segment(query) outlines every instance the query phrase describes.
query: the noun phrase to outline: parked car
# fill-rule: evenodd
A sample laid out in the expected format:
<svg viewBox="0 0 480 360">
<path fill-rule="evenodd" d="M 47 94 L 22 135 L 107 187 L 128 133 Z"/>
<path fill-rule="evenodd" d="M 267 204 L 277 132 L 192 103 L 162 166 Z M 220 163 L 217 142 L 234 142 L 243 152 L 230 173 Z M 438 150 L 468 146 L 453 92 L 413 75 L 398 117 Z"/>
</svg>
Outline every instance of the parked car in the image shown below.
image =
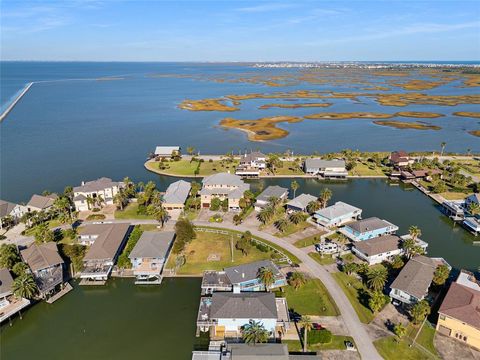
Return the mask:
<svg viewBox="0 0 480 360">
<path fill-rule="evenodd" d="M 348 341 L 344 341 L 346 342 L 344 343 L 346 348 L 346 350 L 355 351 L 356 351 L 356 347 L 355 346 L 352 342 Z"/>
<path fill-rule="evenodd" d="M 321 324 L 317 323 L 312 323 L 312 328 L 315 330 L 322 330 L 324 328 Z"/>
</svg>

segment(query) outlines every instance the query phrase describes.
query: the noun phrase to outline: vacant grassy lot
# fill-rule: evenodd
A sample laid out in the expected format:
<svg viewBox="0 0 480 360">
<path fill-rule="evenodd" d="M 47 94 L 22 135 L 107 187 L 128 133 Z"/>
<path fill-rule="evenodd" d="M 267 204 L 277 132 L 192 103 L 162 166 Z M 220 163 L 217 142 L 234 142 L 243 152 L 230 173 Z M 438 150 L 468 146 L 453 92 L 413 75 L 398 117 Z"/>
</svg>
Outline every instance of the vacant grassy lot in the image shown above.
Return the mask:
<svg viewBox="0 0 480 360">
<path fill-rule="evenodd" d="M 342 272 L 338 272 L 332 274 L 337 282 L 341 287 L 351 303 L 357 314 L 361 322 L 365 323 L 369 323 L 373 320 L 374 316 L 373 312 L 368 308 L 366 302 L 368 298 L 367 290 L 363 283 L 355 277 L 346 274 Z"/>
<path fill-rule="evenodd" d="M 349 175 L 358 176 L 386 176 L 384 172 L 384 170 L 387 168 L 370 165 L 370 166 L 363 163 L 357 162 L 356 166 L 351 170 L 349 171 Z"/>
<path fill-rule="evenodd" d="M 335 258 L 330 255 L 323 255 L 323 257 L 317 252 L 313 253 L 309 253 L 308 255 L 318 262 L 321 265 L 330 265 L 335 263 Z"/>
<path fill-rule="evenodd" d="M 275 170 L 275 174 L 278 175 L 304 175 L 303 171 L 298 165 L 293 162 L 289 161 L 285 161 L 284 160 L 282 168 L 276 168 Z M 299 190 L 297 190 L 297 194 L 299 194 Z"/>
<path fill-rule="evenodd" d="M 393 360 L 425 360 L 435 359 L 437 358 L 416 347 L 415 346 L 409 347 L 410 342 L 406 339 L 400 340 L 394 336 L 391 336 L 374 341 L 374 344 L 380 354 L 384 359 Z"/>
<path fill-rule="evenodd" d="M 294 245 L 295 246 L 299 248 L 301 248 L 313 245 L 320 242 L 320 237 L 325 233 L 321 232 L 320 233 L 301 239 L 295 242 Z"/>
<path fill-rule="evenodd" d="M 325 344 L 318 344 L 308 345 L 308 351 L 325 350 L 346 350 L 345 341 L 349 341 L 354 344 L 353 338 L 347 336 L 337 335 L 333 335 L 331 343 Z M 287 344 L 289 352 L 297 352 L 303 350 L 301 341 L 297 340 L 283 340 L 282 343 Z"/>
<path fill-rule="evenodd" d="M 280 232 L 280 231 L 275 234 L 275 236 L 280 237 L 285 237 L 304 230 L 312 226 L 312 225 L 305 221 L 298 224 L 296 224 L 290 223 L 286 230 L 284 232 Z"/>
<path fill-rule="evenodd" d="M 319 279 L 308 279 L 306 284 L 296 291 L 291 285 L 284 288 L 283 294 L 287 299 L 288 307 L 294 311 L 302 315 L 333 316 L 339 316 L 339 310 L 323 284 Z"/>
<path fill-rule="evenodd" d="M 150 161 L 146 163 L 146 167 L 150 170 L 166 174 L 180 176 L 195 176 L 195 170 L 198 168 L 199 161 L 182 160 L 176 161 L 160 162 Z M 238 165 L 238 159 L 231 162 L 224 160 L 216 160 L 211 162 L 207 161 L 200 162 L 200 167 L 198 176 L 200 177 L 216 173 L 230 171 L 232 174 Z M 161 165 L 167 167 L 164 169 L 160 169 Z"/>
<path fill-rule="evenodd" d="M 144 220 L 153 219 L 153 217 L 149 215 L 143 215 L 137 214 L 138 207 L 138 203 L 130 203 L 123 209 L 125 210 L 116 210 L 114 214 L 115 219 L 135 219 Z"/>
</svg>

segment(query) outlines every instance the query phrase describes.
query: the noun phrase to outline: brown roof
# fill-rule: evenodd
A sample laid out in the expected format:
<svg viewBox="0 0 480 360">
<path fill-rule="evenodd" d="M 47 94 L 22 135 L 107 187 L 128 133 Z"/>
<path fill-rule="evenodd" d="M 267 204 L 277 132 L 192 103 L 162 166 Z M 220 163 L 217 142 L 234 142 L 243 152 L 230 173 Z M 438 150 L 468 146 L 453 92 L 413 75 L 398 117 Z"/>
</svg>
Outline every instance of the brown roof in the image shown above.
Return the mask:
<svg viewBox="0 0 480 360">
<path fill-rule="evenodd" d="M 12 293 L 12 287 L 13 279 L 8 269 L 6 268 L 0 268 L 0 295 L 1 297 L 6 296 Z"/>
<path fill-rule="evenodd" d="M 9 202 L 2 200 L 0 200 L 0 218 L 10 215 L 10 213 L 14 210 L 17 205 L 17 204 Z"/>
<path fill-rule="evenodd" d="M 440 307 L 439 312 L 453 318 L 466 323 L 480 330 L 480 291 L 474 289 L 454 282 L 450 287 L 447 294 Z"/>
<path fill-rule="evenodd" d="M 86 254 L 83 260 L 113 260 L 119 249 L 129 229 L 130 224 L 123 223 L 119 224 L 93 224 L 84 226 L 80 228 L 80 233 L 86 235 L 98 235 L 94 242 Z"/>
<path fill-rule="evenodd" d="M 398 289 L 419 299 L 424 298 L 433 279 L 435 270 L 438 265 L 442 264 L 439 260 L 423 256 L 416 256 L 409 260 L 394 281 L 391 286 L 392 289 Z"/>
<path fill-rule="evenodd" d="M 31 198 L 27 204 L 27 206 L 43 209 L 45 209 L 53 205 L 54 201 L 58 196 L 55 194 L 51 194 L 46 196 L 34 194 Z"/>
<path fill-rule="evenodd" d="M 396 151 L 391 153 L 390 158 L 391 161 L 395 163 L 404 162 L 409 161 L 409 156 L 405 151 L 401 150 L 402 151 Z"/>
<path fill-rule="evenodd" d="M 442 174 L 442 171 L 437 169 L 423 169 L 421 170 L 413 170 L 411 173 L 416 177 L 424 177 L 438 174 Z"/>
<path fill-rule="evenodd" d="M 367 256 L 372 256 L 399 249 L 401 246 L 402 239 L 398 236 L 394 235 L 386 235 L 354 243 L 353 246 L 361 252 Z"/>
<path fill-rule="evenodd" d="M 36 271 L 51 267 L 52 266 L 65 263 L 58 253 L 56 242 L 49 242 L 47 243 L 43 243 L 39 245 L 34 244 L 29 247 L 25 249 L 21 250 L 21 256 L 28 265 L 32 271 Z"/>
</svg>

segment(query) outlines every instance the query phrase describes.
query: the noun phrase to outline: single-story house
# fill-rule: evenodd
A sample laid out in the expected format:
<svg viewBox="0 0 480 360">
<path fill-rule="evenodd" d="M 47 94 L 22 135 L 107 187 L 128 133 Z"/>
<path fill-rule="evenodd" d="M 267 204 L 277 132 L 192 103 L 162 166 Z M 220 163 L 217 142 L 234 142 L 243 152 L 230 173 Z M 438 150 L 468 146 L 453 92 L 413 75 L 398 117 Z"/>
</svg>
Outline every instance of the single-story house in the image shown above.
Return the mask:
<svg viewBox="0 0 480 360">
<path fill-rule="evenodd" d="M 167 210 L 173 210 L 178 209 L 183 210 L 187 199 L 190 193 L 191 188 L 191 184 L 183 180 L 179 180 L 169 185 L 163 197 L 163 207 Z"/>
<path fill-rule="evenodd" d="M 50 210 L 53 206 L 54 202 L 57 199 L 58 195 L 54 194 L 44 195 L 46 196 L 34 194 L 26 205 L 25 207 L 27 212 L 37 211 L 37 212 Z"/>
<path fill-rule="evenodd" d="M 80 275 L 82 279 L 96 280 L 103 281 L 107 280 L 116 261 L 128 237 L 130 230 L 130 224 L 120 223 L 106 223 L 102 224 L 90 224 L 79 228 L 79 243 L 90 246 L 83 260 L 84 268 Z"/>
<path fill-rule="evenodd" d="M 245 191 L 250 189 L 250 185 L 244 182 L 240 176 L 227 173 L 218 173 L 205 177 L 202 181 L 202 188 L 200 192 L 201 198 L 201 203 L 203 208 L 209 208 L 213 198 L 218 198 L 223 201 L 223 200 L 228 199 L 228 206 L 229 210 L 240 210 L 239 201 L 243 196 Z"/>
<path fill-rule="evenodd" d="M 339 201 L 334 204 L 323 209 L 318 210 L 313 217 L 317 223 L 326 227 L 331 227 L 340 226 L 346 223 L 357 220 L 361 217 L 362 210 L 358 208 L 343 202 Z"/>
<path fill-rule="evenodd" d="M 432 282 L 436 268 L 440 265 L 449 265 L 441 258 L 431 258 L 421 255 L 413 257 L 409 260 L 400 272 L 391 285 L 390 297 L 394 300 L 406 305 L 412 305 L 424 299 L 428 294 L 428 290 Z"/>
<path fill-rule="evenodd" d="M 13 279 L 10 272 L 7 268 L 0 268 L 0 322 L 6 320 L 30 304 L 30 301 L 27 299 L 14 296 L 12 291 Z"/>
<path fill-rule="evenodd" d="M 325 160 L 318 158 L 307 158 L 304 162 L 304 172 L 309 175 L 320 176 L 327 178 L 345 178 L 348 176 L 348 172 L 346 169 L 346 164 L 344 160 Z"/>
<path fill-rule="evenodd" d="M 438 311 L 439 315 L 436 328 L 439 333 L 453 338 L 461 342 L 480 350 L 480 282 L 475 278 L 474 274 L 462 270 L 456 281 L 452 283 Z"/>
<path fill-rule="evenodd" d="M 38 288 L 41 297 L 45 298 L 55 293 L 63 283 L 64 277 L 64 262 L 58 252 L 57 244 L 54 242 L 49 242 L 36 245 L 38 244 L 33 244 L 19 252 L 23 260 L 29 267 L 32 273 Z"/>
<path fill-rule="evenodd" d="M 277 338 L 279 334 L 283 334 L 288 329 L 290 324 L 289 313 L 287 303 L 285 298 L 276 298 L 274 293 L 268 292 L 245 292 L 241 293 L 225 292 L 214 292 L 211 297 L 201 297 L 197 321 L 197 326 L 201 332 L 209 331 L 211 339 L 237 338 L 241 336 L 242 327 L 247 324 L 252 320 L 261 323 L 270 334 L 271 338 Z"/>
<path fill-rule="evenodd" d="M 362 241 L 374 238 L 380 236 L 390 234 L 394 234 L 399 228 L 395 225 L 385 220 L 380 219 L 376 217 L 371 217 L 366 219 L 362 219 L 348 224 L 342 229 L 342 233 L 350 239 L 354 241 Z"/>
<path fill-rule="evenodd" d="M 173 156 L 181 154 L 180 153 L 181 148 L 178 146 L 156 146 L 154 153 L 155 157 L 169 157 Z"/>
<path fill-rule="evenodd" d="M 82 181 L 81 185 L 73 188 L 74 197 L 73 200 L 77 211 L 86 211 L 90 210 L 90 205 L 88 198 L 94 199 L 95 200 L 100 198 L 103 199 L 102 203 L 105 204 L 110 205 L 114 204 L 114 198 L 120 189 L 124 186 L 124 182 L 116 182 L 109 178 L 103 177 L 96 180 L 84 182 Z"/>
<path fill-rule="evenodd" d="M 160 232 L 156 231 L 144 231 L 129 255 L 129 258 L 132 264 L 132 269 L 137 280 L 136 283 L 148 284 L 155 283 L 159 284 L 161 280 L 161 274 L 166 260 L 175 236 L 175 232 L 171 231 L 164 231 Z"/>
<path fill-rule="evenodd" d="M 307 212 L 307 207 L 309 203 L 313 201 L 317 201 L 317 197 L 314 196 L 309 194 L 300 194 L 300 195 L 291 200 L 286 204 L 288 213 L 289 212 L 296 212 L 298 211 Z"/>
<path fill-rule="evenodd" d="M 264 207 L 268 205 L 269 199 L 273 197 L 283 200 L 287 199 L 289 191 L 287 188 L 279 187 L 281 186 L 268 186 L 262 193 L 257 196 L 255 206 L 255 210 L 257 211 L 261 211 Z"/>
</svg>

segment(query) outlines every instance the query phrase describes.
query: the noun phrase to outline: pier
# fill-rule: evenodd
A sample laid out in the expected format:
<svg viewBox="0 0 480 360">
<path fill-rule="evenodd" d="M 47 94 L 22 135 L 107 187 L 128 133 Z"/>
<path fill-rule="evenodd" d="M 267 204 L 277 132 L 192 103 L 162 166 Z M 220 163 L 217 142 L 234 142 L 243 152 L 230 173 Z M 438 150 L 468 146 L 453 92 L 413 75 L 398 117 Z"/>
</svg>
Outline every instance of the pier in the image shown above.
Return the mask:
<svg viewBox="0 0 480 360">
<path fill-rule="evenodd" d="M 13 109 L 16 105 L 21 99 L 29 90 L 33 85 L 35 83 L 31 82 L 30 81 L 12 102 L 2 113 L 0 116 L 0 122 L 2 122 Z"/>
</svg>

